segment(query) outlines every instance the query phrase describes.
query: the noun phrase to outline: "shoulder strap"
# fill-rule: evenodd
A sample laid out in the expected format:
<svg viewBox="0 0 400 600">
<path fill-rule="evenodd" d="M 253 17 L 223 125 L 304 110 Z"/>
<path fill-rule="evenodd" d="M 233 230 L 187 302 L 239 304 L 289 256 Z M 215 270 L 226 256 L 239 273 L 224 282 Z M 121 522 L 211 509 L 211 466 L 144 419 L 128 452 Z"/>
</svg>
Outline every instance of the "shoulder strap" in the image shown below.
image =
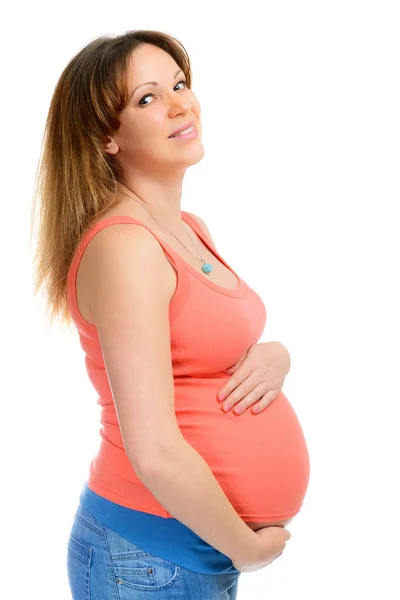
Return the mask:
<svg viewBox="0 0 400 600">
<path fill-rule="evenodd" d="M 199 236 L 205 244 L 209 247 L 211 251 L 216 250 L 210 239 L 198 222 L 192 215 L 185 211 L 181 211 L 182 216 L 184 221 L 188 223 L 194 230 Z"/>
</svg>

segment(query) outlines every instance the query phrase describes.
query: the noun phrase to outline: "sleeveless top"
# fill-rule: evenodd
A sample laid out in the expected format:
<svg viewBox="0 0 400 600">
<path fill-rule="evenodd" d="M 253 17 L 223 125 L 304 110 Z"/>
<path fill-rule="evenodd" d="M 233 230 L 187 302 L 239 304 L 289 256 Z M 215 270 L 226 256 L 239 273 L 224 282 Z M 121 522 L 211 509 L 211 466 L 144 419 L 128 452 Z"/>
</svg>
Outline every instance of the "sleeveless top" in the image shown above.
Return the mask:
<svg viewBox="0 0 400 600">
<path fill-rule="evenodd" d="M 266 310 L 261 298 L 236 273 L 219 254 L 197 222 L 189 213 L 181 210 L 181 217 L 207 247 L 237 278 L 237 287 L 225 288 L 215 283 L 197 270 L 143 222 L 128 216 L 115 216 L 102 219 L 83 235 L 70 266 L 67 282 L 67 299 L 71 317 L 78 331 L 88 376 L 98 395 L 97 403 L 101 407 L 99 447 L 89 466 L 89 472 L 80 496 L 81 504 L 101 522 L 144 550 L 191 570 L 204 574 L 236 572 L 229 557 L 211 546 L 167 511 L 137 477 L 125 451 L 96 327 L 85 320 L 79 310 L 76 297 L 76 275 L 84 250 L 96 233 L 105 227 L 123 223 L 140 225 L 149 230 L 158 241 L 176 271 L 177 286 L 169 307 L 172 364 L 174 377 L 175 411 L 178 424 L 184 438 L 204 459 L 239 516 L 246 521 L 275 521 L 294 516 L 301 508 L 309 480 L 309 456 L 300 423 L 286 396 L 282 393 L 258 416 L 248 410 L 238 417 L 233 412 L 223 413 L 217 395 L 223 385 L 230 377 L 226 372 L 261 336 L 266 324 Z"/>
</svg>

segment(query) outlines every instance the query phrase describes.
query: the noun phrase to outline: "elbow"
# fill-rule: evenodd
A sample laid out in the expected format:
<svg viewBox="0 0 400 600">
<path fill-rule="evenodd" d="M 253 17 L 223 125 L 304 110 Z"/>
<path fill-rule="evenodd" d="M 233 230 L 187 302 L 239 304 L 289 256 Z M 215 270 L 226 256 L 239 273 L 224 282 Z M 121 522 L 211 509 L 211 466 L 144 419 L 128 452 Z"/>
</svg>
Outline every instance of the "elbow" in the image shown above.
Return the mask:
<svg viewBox="0 0 400 600">
<path fill-rule="evenodd" d="M 139 459 L 136 452 L 135 456 L 131 453 L 127 453 L 130 462 L 135 472 L 140 480 L 143 477 L 148 477 L 155 469 L 155 465 L 159 462 L 159 458 L 153 453 L 142 453 Z"/>
<path fill-rule="evenodd" d="M 139 453 L 136 451 L 136 457 L 132 457 L 132 452 L 129 456 L 130 461 L 139 478 L 142 477 L 148 477 L 156 475 L 157 473 L 166 471 L 166 462 L 176 461 L 178 457 L 182 452 L 182 443 L 183 438 L 181 435 L 176 437 L 169 443 L 165 443 L 151 449 L 147 448 Z"/>
</svg>

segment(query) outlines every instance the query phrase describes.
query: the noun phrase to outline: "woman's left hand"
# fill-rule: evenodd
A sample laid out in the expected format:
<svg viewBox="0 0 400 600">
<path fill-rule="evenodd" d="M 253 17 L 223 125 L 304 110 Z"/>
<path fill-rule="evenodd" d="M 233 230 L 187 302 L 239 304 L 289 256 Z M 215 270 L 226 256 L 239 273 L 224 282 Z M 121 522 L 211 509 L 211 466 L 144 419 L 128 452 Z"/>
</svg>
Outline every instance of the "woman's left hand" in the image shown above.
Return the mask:
<svg viewBox="0 0 400 600">
<path fill-rule="evenodd" d="M 239 414 L 252 405 L 257 402 L 251 412 L 258 413 L 265 409 L 280 393 L 287 373 L 289 372 L 291 363 L 290 356 L 286 348 L 278 342 L 267 342 L 252 345 L 236 364 L 225 371 L 233 376 L 226 382 L 218 395 L 219 400 L 222 392 L 227 392 L 222 406 L 229 404 L 228 412 L 235 405 L 234 413 Z"/>
</svg>

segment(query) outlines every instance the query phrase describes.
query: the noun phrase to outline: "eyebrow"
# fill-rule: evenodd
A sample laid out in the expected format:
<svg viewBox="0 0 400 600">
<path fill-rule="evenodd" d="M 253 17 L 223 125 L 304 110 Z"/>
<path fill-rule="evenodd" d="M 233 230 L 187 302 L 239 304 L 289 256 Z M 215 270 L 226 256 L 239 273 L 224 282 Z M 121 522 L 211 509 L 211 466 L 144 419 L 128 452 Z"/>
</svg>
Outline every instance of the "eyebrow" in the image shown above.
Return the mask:
<svg viewBox="0 0 400 600">
<path fill-rule="evenodd" d="M 130 97 L 130 99 L 132 98 L 137 89 L 143 86 L 147 85 L 151 85 L 155 87 L 156 87 L 160 84 L 154 81 L 151 81 L 141 84 L 134 89 Z M 180 72 L 184 73 L 182 69 L 178 69 L 178 71 L 174 74 L 173 79 L 175 79 Z"/>
</svg>

